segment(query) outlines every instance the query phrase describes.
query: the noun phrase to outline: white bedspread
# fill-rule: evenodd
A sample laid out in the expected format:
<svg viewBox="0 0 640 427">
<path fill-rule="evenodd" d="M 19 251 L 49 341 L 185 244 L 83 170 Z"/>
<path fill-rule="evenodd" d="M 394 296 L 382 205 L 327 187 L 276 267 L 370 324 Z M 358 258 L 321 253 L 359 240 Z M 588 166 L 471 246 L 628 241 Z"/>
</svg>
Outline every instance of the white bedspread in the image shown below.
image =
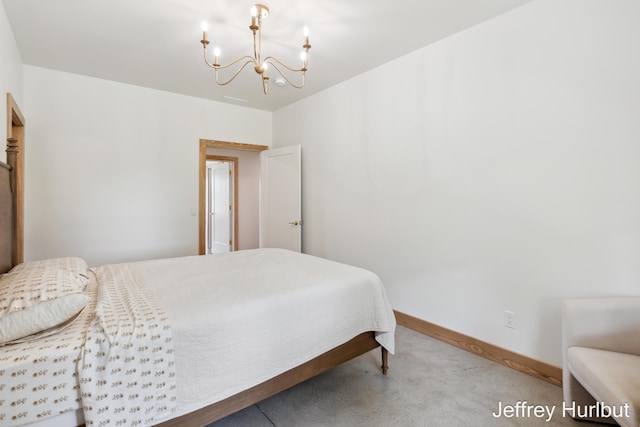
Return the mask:
<svg viewBox="0 0 640 427">
<path fill-rule="evenodd" d="M 3 349 L 0 360 L 0 425 L 12 426 L 39 420 L 50 426 L 50 417 L 60 413 L 73 414 L 82 399 L 87 425 L 110 427 L 153 424 L 209 405 L 258 384 L 309 360 L 367 331 L 377 331 L 376 339 L 393 354 L 395 319 L 380 279 L 369 271 L 307 255 L 276 249 L 261 249 L 207 256 L 197 256 L 105 266 L 95 269 L 99 284 L 93 281 L 86 290 L 93 297 L 80 318 L 59 335 Z"/>
<path fill-rule="evenodd" d="M 142 277 L 146 285 L 164 307 L 171 321 L 176 360 L 178 407 L 175 415 L 180 415 L 218 401 L 258 384 L 311 359 L 349 340 L 362 332 L 377 331 L 376 339 L 393 354 L 394 347 L 395 318 L 381 282 L 376 275 L 366 270 L 311 256 L 278 249 L 260 249 L 223 254 L 141 262 L 128 265 Z"/>
</svg>

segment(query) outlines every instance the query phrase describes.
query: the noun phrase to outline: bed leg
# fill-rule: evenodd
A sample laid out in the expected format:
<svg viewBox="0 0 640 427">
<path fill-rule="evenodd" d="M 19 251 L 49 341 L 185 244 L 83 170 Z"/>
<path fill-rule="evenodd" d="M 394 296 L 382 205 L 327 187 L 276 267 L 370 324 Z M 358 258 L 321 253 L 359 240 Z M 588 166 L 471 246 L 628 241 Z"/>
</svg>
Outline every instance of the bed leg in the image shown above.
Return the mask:
<svg viewBox="0 0 640 427">
<path fill-rule="evenodd" d="M 382 367 L 381 365 L 383 375 L 386 375 L 388 370 L 388 351 L 386 348 L 382 347 L 381 346 L 382 360 Z"/>
</svg>

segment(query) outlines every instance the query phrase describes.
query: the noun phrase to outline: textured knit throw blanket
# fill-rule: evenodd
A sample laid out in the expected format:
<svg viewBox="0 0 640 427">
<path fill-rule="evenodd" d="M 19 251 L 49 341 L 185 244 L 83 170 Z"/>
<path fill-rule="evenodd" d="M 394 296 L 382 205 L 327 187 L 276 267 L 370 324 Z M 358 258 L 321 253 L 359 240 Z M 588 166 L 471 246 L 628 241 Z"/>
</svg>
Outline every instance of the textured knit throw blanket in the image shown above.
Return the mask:
<svg viewBox="0 0 640 427">
<path fill-rule="evenodd" d="M 124 264 L 102 266 L 95 270 L 99 285 L 97 306 L 93 320 L 87 332 L 78 365 L 78 374 L 86 426 L 147 426 L 155 420 L 163 418 L 173 412 L 176 399 L 175 366 L 171 331 L 167 317 L 162 308 L 148 291 L 137 273 Z"/>
</svg>

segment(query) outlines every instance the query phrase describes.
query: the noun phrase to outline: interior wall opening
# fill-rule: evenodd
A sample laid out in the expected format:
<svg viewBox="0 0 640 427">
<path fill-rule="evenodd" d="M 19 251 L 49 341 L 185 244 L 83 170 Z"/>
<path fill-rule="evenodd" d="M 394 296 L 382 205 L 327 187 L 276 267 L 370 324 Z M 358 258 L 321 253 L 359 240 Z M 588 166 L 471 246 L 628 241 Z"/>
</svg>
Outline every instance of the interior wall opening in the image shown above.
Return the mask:
<svg viewBox="0 0 640 427">
<path fill-rule="evenodd" d="M 259 247 L 258 231 L 259 225 L 258 211 L 260 158 L 259 153 L 270 148 L 266 146 L 200 139 L 199 158 L 199 246 L 198 253 L 202 255 L 207 254 L 207 161 L 230 161 L 235 162 L 233 166 L 234 174 L 233 209 L 234 223 L 232 243 L 233 250 L 250 249 Z"/>
</svg>

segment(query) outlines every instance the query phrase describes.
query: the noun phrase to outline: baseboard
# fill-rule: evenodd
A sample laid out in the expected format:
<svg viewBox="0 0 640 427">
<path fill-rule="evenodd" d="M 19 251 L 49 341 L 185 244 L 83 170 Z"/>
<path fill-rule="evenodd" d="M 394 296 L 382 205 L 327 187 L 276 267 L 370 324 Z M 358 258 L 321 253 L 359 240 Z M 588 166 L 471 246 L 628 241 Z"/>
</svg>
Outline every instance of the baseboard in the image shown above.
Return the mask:
<svg viewBox="0 0 640 427">
<path fill-rule="evenodd" d="M 558 386 L 562 386 L 562 369 L 558 367 L 505 349 L 482 341 L 398 311 L 394 311 L 398 324 L 478 355 L 516 370 L 551 383 Z"/>
</svg>

